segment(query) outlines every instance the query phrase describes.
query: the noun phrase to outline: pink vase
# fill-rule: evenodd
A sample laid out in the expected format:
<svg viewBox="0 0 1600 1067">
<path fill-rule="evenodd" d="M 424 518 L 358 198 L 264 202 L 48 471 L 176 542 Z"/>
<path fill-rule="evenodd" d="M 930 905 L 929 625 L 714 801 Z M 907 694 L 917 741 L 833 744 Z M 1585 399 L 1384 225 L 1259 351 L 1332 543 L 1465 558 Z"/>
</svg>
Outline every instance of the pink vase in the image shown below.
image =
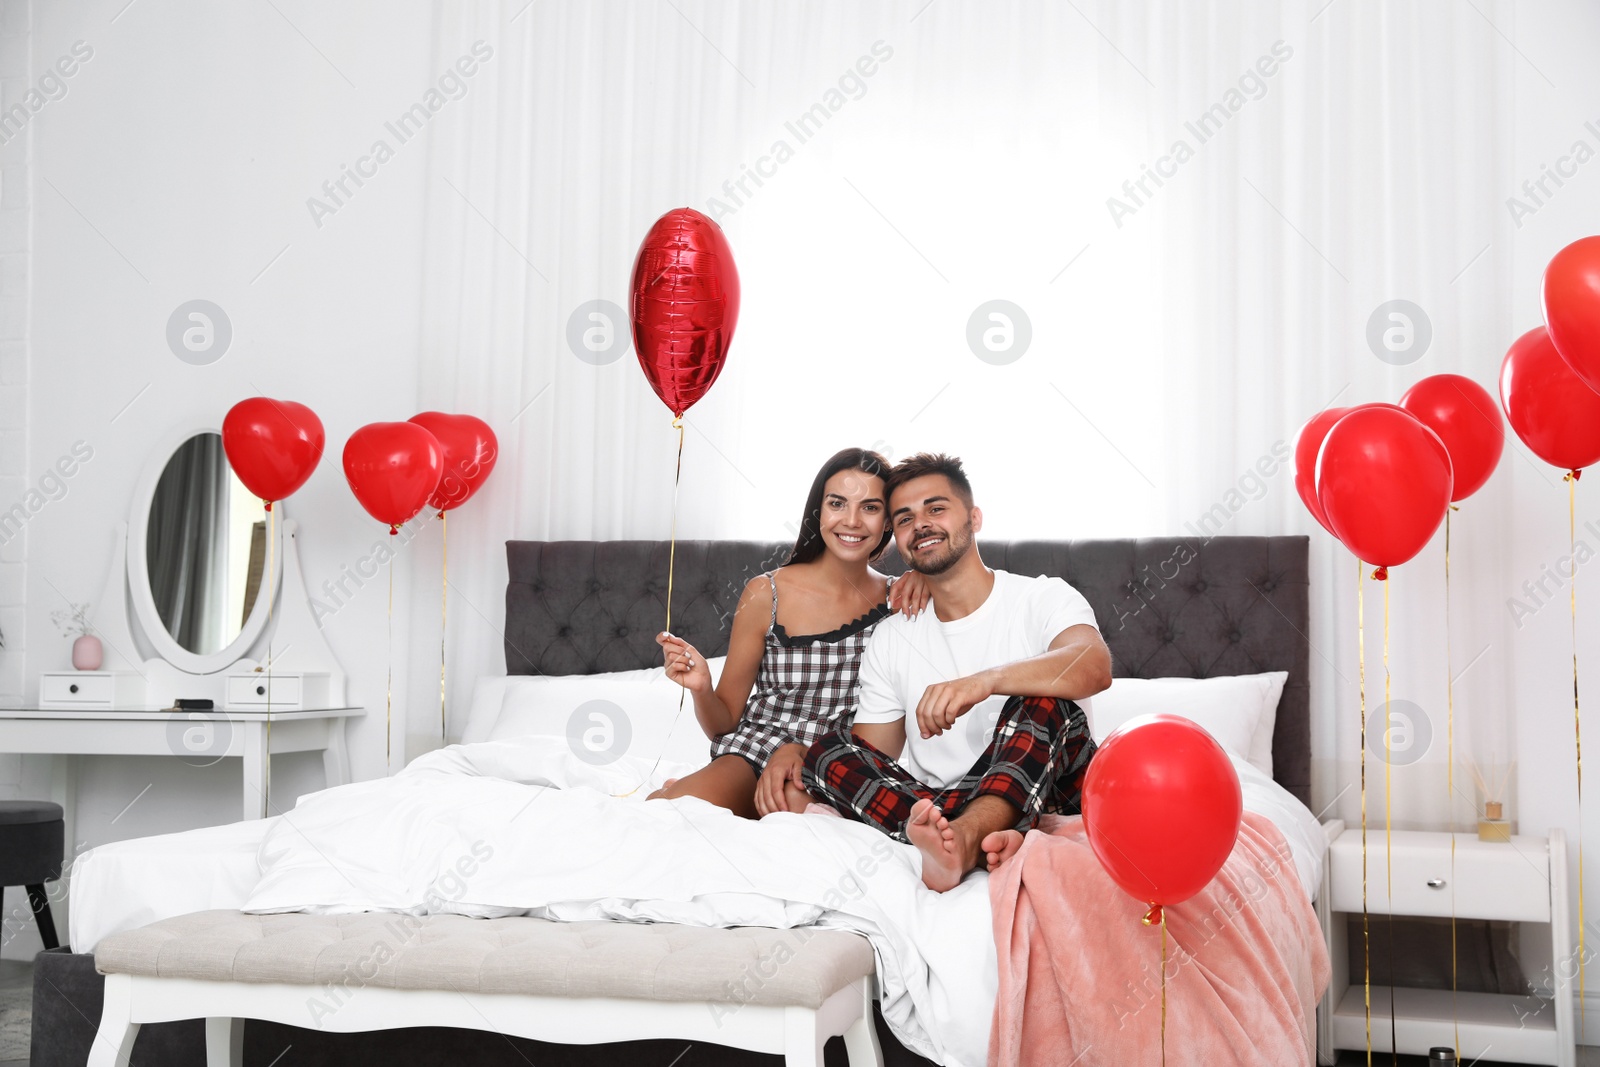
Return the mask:
<svg viewBox="0 0 1600 1067">
<path fill-rule="evenodd" d="M 78 637 L 72 645 L 71 661 L 74 668 L 78 670 L 89 671 L 99 670 L 103 662 L 103 649 L 101 641 L 97 636 L 86 634 Z"/>
</svg>

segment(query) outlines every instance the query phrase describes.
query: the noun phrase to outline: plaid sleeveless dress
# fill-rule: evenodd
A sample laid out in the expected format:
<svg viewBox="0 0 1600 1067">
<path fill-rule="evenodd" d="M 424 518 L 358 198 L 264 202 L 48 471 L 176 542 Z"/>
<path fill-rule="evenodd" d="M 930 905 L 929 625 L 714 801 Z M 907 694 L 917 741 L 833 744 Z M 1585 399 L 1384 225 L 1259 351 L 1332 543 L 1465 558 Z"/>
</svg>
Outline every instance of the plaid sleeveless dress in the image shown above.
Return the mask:
<svg viewBox="0 0 1600 1067">
<path fill-rule="evenodd" d="M 711 758 L 732 754 L 746 758 L 759 776 L 774 750 L 791 742 L 809 745 L 824 735 L 848 727 L 856 711 L 859 659 L 876 624 L 891 613 L 885 603 L 837 629 L 826 633 L 791 637 L 778 622 L 775 571 L 765 573 L 773 592 L 771 614 L 756 682 L 741 719 L 733 730 L 712 740 Z"/>
</svg>

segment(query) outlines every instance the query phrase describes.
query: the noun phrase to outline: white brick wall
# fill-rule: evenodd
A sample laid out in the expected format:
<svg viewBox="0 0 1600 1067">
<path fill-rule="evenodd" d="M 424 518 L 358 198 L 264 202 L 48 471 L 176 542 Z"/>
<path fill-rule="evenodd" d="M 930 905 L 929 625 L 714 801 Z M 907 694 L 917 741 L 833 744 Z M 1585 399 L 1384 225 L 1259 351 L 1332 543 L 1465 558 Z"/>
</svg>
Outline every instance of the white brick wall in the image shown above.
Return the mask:
<svg viewBox="0 0 1600 1067">
<path fill-rule="evenodd" d="M 27 433 L 30 325 L 32 130 L 25 128 L 0 149 L 0 488 L 10 490 L 20 485 L 27 467 Z M 22 704 L 26 672 L 24 620 L 26 616 L 26 531 L 0 547 L 0 628 L 4 631 L 5 647 L 0 650 L 0 705 Z M 32 0 L 0 0 L 0 72 L 0 100 L 17 100 L 32 78 L 30 37 L 33 24 Z M 18 759 L 0 760 L 0 797 L 16 794 L 23 775 Z M 17 494 L 0 492 L 0 507 L 8 506 Z"/>
</svg>

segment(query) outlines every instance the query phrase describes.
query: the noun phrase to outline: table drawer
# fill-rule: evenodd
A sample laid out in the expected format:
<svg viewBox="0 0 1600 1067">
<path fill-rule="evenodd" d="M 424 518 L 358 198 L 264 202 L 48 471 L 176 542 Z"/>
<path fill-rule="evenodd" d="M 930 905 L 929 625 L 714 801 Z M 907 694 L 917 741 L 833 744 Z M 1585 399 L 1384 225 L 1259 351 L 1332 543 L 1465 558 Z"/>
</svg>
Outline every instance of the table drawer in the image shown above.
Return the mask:
<svg viewBox="0 0 1600 1067">
<path fill-rule="evenodd" d="M 1392 912 L 1397 915 L 1448 917 L 1453 913 L 1458 917 L 1540 922 L 1550 922 L 1549 845 L 1544 838 L 1515 836 L 1510 844 L 1481 842 L 1474 836 L 1457 836 L 1453 873 L 1449 836 L 1396 834 L 1393 850 L 1392 906 L 1384 835 L 1381 829 L 1367 834 L 1367 904 L 1369 912 Z M 1332 868 L 1331 905 L 1335 911 L 1360 912 L 1362 907 L 1361 856 L 1358 832 L 1347 831 L 1329 851 Z"/>
<path fill-rule="evenodd" d="M 143 699 L 143 679 L 134 673 L 110 671 L 48 672 L 40 675 L 39 703 L 42 708 L 97 708 L 110 709 L 138 704 Z"/>
<path fill-rule="evenodd" d="M 254 675 L 229 676 L 227 705 L 237 707 L 267 706 L 268 701 L 268 679 L 263 673 Z M 273 706 L 294 707 L 300 706 L 302 697 L 302 679 L 299 675 L 283 674 L 273 674 L 270 683 L 270 697 Z"/>
<path fill-rule="evenodd" d="M 97 703 L 110 706 L 114 699 L 114 680 L 108 675 L 84 674 L 80 675 L 46 675 L 41 678 L 41 700 L 68 703 Z"/>
</svg>

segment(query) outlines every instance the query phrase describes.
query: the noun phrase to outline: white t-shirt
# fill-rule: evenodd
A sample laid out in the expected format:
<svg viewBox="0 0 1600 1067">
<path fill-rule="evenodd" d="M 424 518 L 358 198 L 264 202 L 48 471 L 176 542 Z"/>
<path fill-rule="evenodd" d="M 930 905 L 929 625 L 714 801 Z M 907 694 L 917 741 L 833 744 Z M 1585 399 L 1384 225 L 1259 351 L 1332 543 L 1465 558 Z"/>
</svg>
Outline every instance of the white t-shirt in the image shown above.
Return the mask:
<svg viewBox="0 0 1600 1067">
<path fill-rule="evenodd" d="M 931 607 L 912 619 L 899 612 L 881 621 L 868 641 L 860 662 L 858 723 L 888 723 L 906 718 L 907 741 L 898 763 L 918 780 L 937 788 L 949 787 L 970 769 L 991 740 L 999 713 L 1009 697 L 998 694 L 973 707 L 943 734 L 923 740 L 915 720 L 915 710 L 927 687 L 1048 652 L 1050 643 L 1067 628 L 1077 624 L 1098 625 L 1088 600 L 1061 578 L 1042 576 L 1030 578 L 996 569 L 990 596 L 970 615 L 948 622 L 940 621 Z M 1078 702 L 1087 714 L 1087 701 Z"/>
</svg>

